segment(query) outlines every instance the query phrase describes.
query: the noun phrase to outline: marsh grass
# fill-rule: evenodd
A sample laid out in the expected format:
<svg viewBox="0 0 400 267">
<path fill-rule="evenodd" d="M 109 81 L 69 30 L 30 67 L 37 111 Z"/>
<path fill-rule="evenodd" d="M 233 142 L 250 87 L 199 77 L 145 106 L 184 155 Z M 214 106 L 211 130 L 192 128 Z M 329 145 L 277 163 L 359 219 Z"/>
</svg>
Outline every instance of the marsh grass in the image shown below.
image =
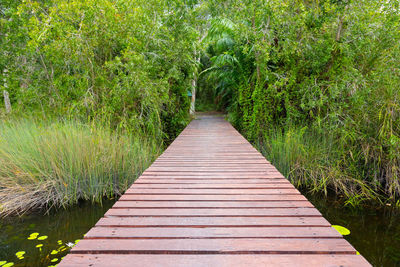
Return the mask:
<svg viewBox="0 0 400 267">
<path fill-rule="evenodd" d="M 308 189 L 313 193 L 318 193 L 322 192 L 326 195 L 331 191 L 335 192 L 337 196 L 341 196 L 345 199 L 345 203 L 354 206 L 359 205 L 362 201 L 371 200 L 379 200 L 378 194 L 370 185 L 366 179 L 357 173 L 357 165 L 350 161 L 344 156 L 346 153 L 340 141 L 328 134 L 321 134 L 307 128 L 288 127 L 286 130 L 278 129 L 274 129 L 269 132 L 262 141 L 256 145 L 266 158 L 272 162 L 296 187 Z"/>
<path fill-rule="evenodd" d="M 20 120 L 22 121 L 5 122 L 0 125 L 0 212 L 3 217 L 12 214 L 21 214 L 30 210 L 71 205 L 81 200 L 88 200 L 100 203 L 103 197 L 111 197 L 123 193 L 128 187 L 154 159 L 160 151 L 160 146 L 144 138 L 130 134 L 116 133 L 95 123 L 88 125 L 73 121 L 44 124 L 36 123 L 31 120 Z"/>
</svg>

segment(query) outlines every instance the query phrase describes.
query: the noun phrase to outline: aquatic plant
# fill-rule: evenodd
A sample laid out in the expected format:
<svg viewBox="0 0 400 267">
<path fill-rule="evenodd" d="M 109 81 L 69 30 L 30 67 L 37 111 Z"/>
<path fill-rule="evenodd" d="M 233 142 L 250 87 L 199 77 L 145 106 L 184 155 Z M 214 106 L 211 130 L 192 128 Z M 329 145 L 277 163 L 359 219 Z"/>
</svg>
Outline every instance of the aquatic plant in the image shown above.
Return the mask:
<svg viewBox="0 0 400 267">
<path fill-rule="evenodd" d="M 3 267 L 9 267 L 14 266 L 14 263 L 13 262 L 1 261 L 0 262 L 0 266 Z"/>
<path fill-rule="evenodd" d="M 332 227 L 336 230 L 342 235 L 348 235 L 350 234 L 350 230 L 343 226 L 337 225 L 332 225 Z"/>
<path fill-rule="evenodd" d="M 68 251 L 77 244 L 80 240 L 78 239 L 73 242 L 67 242 L 64 244 L 62 240 L 58 240 L 55 244 L 51 243 L 47 243 L 45 248 L 43 243 L 36 244 L 39 241 L 47 240 L 48 236 L 44 235 L 39 236 L 39 233 L 36 232 L 31 234 L 26 238 L 34 243 L 31 243 L 39 250 L 40 258 L 41 265 L 51 267 L 55 266 L 54 264 L 62 260 Z M 19 263 L 25 263 L 26 266 L 29 265 L 29 259 L 30 255 L 27 255 L 27 251 L 19 251 L 15 253 Z M 0 261 L 0 267 L 7 267 L 14 266 L 15 262 Z M 28 260 L 23 261 L 27 256 Z"/>
<path fill-rule="evenodd" d="M 89 125 L 80 123 L 76 121 L 56 122 L 48 124 L 41 124 L 26 120 L 5 122 L 0 125 L 0 212 L 1 216 L 13 214 L 21 214 L 34 209 L 57 207 L 65 206 L 76 203 L 80 200 L 89 200 L 95 202 L 101 202 L 103 197 L 111 198 L 124 192 L 138 176 L 152 161 L 159 152 L 162 146 L 139 136 L 121 132 L 117 133 L 95 123 Z M 38 236 L 31 236 L 32 240 Z"/>
<path fill-rule="evenodd" d="M 343 148 L 333 136 L 327 134 L 323 134 L 316 130 L 303 127 L 288 126 L 283 129 L 278 127 L 274 127 L 265 133 L 264 139 L 256 142 L 256 146 L 268 160 L 296 186 L 300 188 L 305 188 L 314 193 L 322 192 L 326 195 L 331 191 L 335 192 L 337 196 L 343 196 L 346 201 L 345 204 L 352 206 L 358 206 L 362 201 L 369 200 L 380 201 L 379 195 L 370 184 L 366 181 L 358 174 L 357 164 L 351 161 L 346 161 L 343 155 Z"/>
<path fill-rule="evenodd" d="M 14 266 L 14 262 L 12 262 L 0 261 L 0 266 L 3 267 L 9 267 Z"/>
</svg>

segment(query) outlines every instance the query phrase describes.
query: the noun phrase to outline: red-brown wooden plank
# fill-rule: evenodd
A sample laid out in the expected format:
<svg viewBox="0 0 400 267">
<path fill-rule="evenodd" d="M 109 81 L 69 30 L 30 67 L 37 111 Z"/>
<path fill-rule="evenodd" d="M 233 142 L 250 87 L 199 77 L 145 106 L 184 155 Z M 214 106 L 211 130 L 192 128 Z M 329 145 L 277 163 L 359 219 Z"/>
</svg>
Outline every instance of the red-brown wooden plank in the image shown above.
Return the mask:
<svg viewBox="0 0 400 267">
<path fill-rule="evenodd" d="M 154 239 L 167 238 L 181 238 L 179 239 L 188 238 L 243 238 L 340 238 L 342 237 L 336 230 L 331 227 L 234 227 L 214 228 L 210 227 L 204 228 L 185 228 L 173 227 L 162 228 L 158 227 L 136 228 L 124 228 L 102 227 L 93 227 L 85 236 L 85 238 L 94 239 L 105 239 L 109 238 L 114 239 L 143 239 L 150 238 Z"/>
<path fill-rule="evenodd" d="M 174 165 L 181 167 L 244 167 L 248 168 L 250 167 L 255 168 L 264 167 L 267 163 L 266 161 L 256 160 L 250 160 L 246 161 L 242 160 L 232 161 L 225 161 L 221 160 L 216 162 L 214 161 L 194 161 L 190 162 L 186 161 L 167 161 L 169 162 L 161 161 L 157 161 L 152 164 L 152 167 L 170 167 Z M 273 165 L 268 165 L 271 166 Z"/>
<path fill-rule="evenodd" d="M 290 194 L 295 195 L 300 194 L 298 190 L 294 188 L 286 189 L 226 189 L 220 188 L 222 189 L 167 189 L 151 189 L 137 188 L 133 187 L 128 189 L 124 194 L 144 194 L 142 195 L 148 194 L 157 195 L 168 194 L 177 195 L 192 194 L 194 195 L 199 194 L 204 195 L 202 194 L 215 195 L 273 195 Z"/>
<path fill-rule="evenodd" d="M 283 217 L 281 216 L 290 217 L 317 217 L 322 216 L 318 210 L 307 208 L 297 208 L 289 209 L 285 208 L 263 209 L 253 209 L 249 208 L 243 209 L 204 209 L 189 208 L 185 209 L 176 209 L 172 208 L 168 209 L 128 209 L 130 208 L 122 209 L 116 209 L 112 208 L 106 212 L 105 216 L 140 217 L 146 216 L 159 217 L 173 216 L 180 217 L 200 217 L 204 216 L 209 217 L 242 217 L 246 216 L 253 217 Z"/>
<path fill-rule="evenodd" d="M 179 179 L 202 180 L 208 180 L 212 179 L 219 180 L 230 180 L 241 181 L 239 180 L 245 181 L 249 180 L 251 181 L 256 179 L 257 180 L 274 180 L 281 181 L 285 178 L 279 174 L 275 175 L 276 174 L 270 175 L 249 175 L 249 174 L 237 176 L 233 175 L 200 175 L 196 176 L 190 175 L 186 175 L 182 173 L 177 173 L 173 174 L 169 174 L 151 175 L 143 175 L 139 178 L 136 180 L 143 179 Z"/>
<path fill-rule="evenodd" d="M 155 240 L 151 239 L 83 239 L 75 246 L 71 253 L 105 253 L 136 254 L 334 254 L 356 254 L 355 250 L 348 242 L 343 239 L 318 239 L 282 238 L 278 239 L 274 238 L 257 239 L 253 238 L 244 238 L 239 240 L 234 238 L 228 239 L 159 239 Z"/>
<path fill-rule="evenodd" d="M 172 226 L 199 227 L 273 227 L 285 226 L 300 227 L 302 226 L 307 227 L 313 226 L 324 227 L 330 227 L 330 224 L 322 217 L 255 217 L 251 218 L 247 217 L 215 217 L 213 218 L 201 217 L 135 217 L 127 218 L 125 217 L 106 217 L 100 219 L 95 226 L 128 227 L 167 226 L 174 227 Z"/>
<path fill-rule="evenodd" d="M 294 189 L 294 186 L 289 183 L 281 183 L 259 184 L 208 184 L 200 183 L 202 184 L 174 183 L 143 183 L 138 181 L 138 182 L 133 184 L 129 189 Z"/>
<path fill-rule="evenodd" d="M 239 267 L 260 266 L 285 266 L 308 267 L 331 267 L 335 266 L 358 267 L 371 266 L 365 259 L 358 255 L 265 255 L 133 255 L 109 255 L 99 254 L 87 255 L 71 254 L 66 256 L 65 260 L 58 265 L 60 267 L 90 266 L 95 267 L 107 267 L 111 266 L 126 267 L 160 266 L 165 267 L 222 267 L 230 267 L 235 266 Z"/>
<path fill-rule="evenodd" d="M 297 195 L 285 195 L 281 194 L 273 195 L 139 195 L 125 194 L 119 198 L 120 201 L 129 200 L 139 200 L 146 201 L 144 200 L 157 201 L 231 201 L 291 201 L 296 201 L 300 200 L 307 201 L 305 197 L 299 194 Z"/>
<path fill-rule="evenodd" d="M 210 186 L 214 184 L 218 186 L 227 185 L 241 188 L 241 186 L 260 186 L 260 187 L 264 186 L 293 185 L 286 180 L 282 179 L 278 180 L 279 179 L 248 179 L 244 180 L 224 179 L 226 180 L 220 179 L 200 179 L 202 180 L 197 179 L 193 180 L 194 179 L 174 179 L 170 178 L 160 179 L 155 178 L 151 179 L 139 178 L 132 186 L 134 187 L 139 185 L 141 186 L 145 184 L 159 185 L 176 184 L 182 185 L 185 184 L 189 184 L 194 186 L 197 185 L 208 185 Z"/>
<path fill-rule="evenodd" d="M 155 167 L 151 166 L 153 167 L 148 168 L 146 172 L 146 173 L 153 172 L 192 172 L 190 173 L 197 172 L 243 172 L 247 173 L 252 172 L 268 172 L 273 171 L 277 172 L 275 168 L 268 167 L 264 166 L 250 167 L 252 166 L 228 166 L 224 167 L 204 166 L 181 167 L 180 166 L 164 167 L 166 166 Z"/>
<path fill-rule="evenodd" d="M 211 171 L 204 171 L 197 173 L 194 171 L 190 172 L 168 171 L 163 172 L 163 171 L 154 172 L 150 171 L 147 171 L 142 174 L 144 176 L 156 176 L 154 177 L 161 176 L 186 176 L 202 178 L 203 177 L 212 177 L 219 178 L 217 177 L 236 178 L 285 178 L 279 172 L 275 171 L 261 171 L 243 172 L 239 171 L 235 172 L 229 171 L 223 171 L 219 172 Z"/>
<path fill-rule="evenodd" d="M 244 201 L 227 201 L 223 202 L 219 201 L 118 201 L 114 204 L 113 208 L 216 208 L 234 208 L 238 209 L 257 208 L 300 208 L 302 207 L 313 208 L 312 204 L 307 201 L 266 201 L 262 202 L 252 201 L 248 202 Z"/>
</svg>

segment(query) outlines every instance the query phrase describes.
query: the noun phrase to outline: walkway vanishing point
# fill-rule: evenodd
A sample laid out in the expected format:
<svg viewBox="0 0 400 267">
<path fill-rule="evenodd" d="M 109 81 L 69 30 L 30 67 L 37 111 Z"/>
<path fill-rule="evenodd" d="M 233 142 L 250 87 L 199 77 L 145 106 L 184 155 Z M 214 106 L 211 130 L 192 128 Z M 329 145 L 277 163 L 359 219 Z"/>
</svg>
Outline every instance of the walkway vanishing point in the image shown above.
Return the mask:
<svg viewBox="0 0 400 267">
<path fill-rule="evenodd" d="M 153 164 L 139 178 L 71 251 L 58 266 L 138 266 L 142 267 L 153 266 L 173 267 L 206 266 L 220 267 L 233 266 L 371 266 L 361 255 L 356 255 L 356 251 L 304 197 L 255 149 L 227 122 L 220 116 L 202 116 L 192 122 Z"/>
</svg>

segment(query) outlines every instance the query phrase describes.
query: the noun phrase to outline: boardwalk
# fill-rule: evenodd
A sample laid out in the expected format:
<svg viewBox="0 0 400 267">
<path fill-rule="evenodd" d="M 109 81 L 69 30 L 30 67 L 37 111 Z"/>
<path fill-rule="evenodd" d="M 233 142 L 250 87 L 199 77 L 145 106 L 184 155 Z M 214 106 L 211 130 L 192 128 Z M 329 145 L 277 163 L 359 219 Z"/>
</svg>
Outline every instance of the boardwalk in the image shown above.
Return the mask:
<svg viewBox="0 0 400 267">
<path fill-rule="evenodd" d="M 370 266 L 362 256 L 356 254 L 355 249 L 337 233 L 313 206 L 258 152 L 227 122 L 223 118 L 214 116 L 205 116 L 193 121 L 156 161 L 142 175 L 72 250 L 64 259 L 59 266 L 189 266 L 358 266 Z"/>
</svg>

